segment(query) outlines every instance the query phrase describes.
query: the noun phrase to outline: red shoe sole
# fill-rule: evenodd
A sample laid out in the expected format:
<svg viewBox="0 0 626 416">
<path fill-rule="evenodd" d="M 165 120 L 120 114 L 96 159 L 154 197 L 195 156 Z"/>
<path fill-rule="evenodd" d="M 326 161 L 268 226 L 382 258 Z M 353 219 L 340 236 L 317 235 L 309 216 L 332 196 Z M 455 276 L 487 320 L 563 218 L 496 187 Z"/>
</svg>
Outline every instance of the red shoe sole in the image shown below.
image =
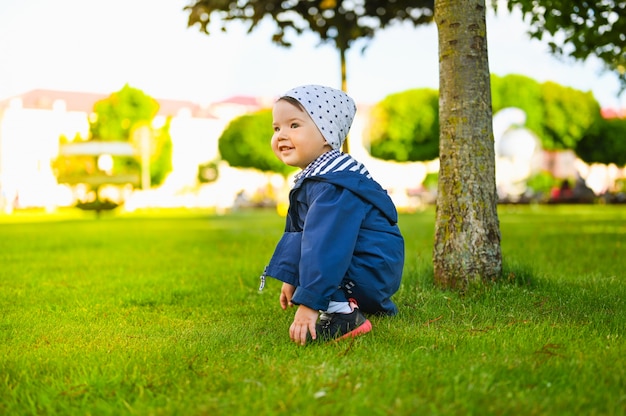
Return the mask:
<svg viewBox="0 0 626 416">
<path fill-rule="evenodd" d="M 353 338 L 371 331 L 372 327 L 371 321 L 367 320 L 364 323 L 352 331 L 351 331 L 336 339 L 335 341 L 341 340 L 349 338 Z"/>
</svg>

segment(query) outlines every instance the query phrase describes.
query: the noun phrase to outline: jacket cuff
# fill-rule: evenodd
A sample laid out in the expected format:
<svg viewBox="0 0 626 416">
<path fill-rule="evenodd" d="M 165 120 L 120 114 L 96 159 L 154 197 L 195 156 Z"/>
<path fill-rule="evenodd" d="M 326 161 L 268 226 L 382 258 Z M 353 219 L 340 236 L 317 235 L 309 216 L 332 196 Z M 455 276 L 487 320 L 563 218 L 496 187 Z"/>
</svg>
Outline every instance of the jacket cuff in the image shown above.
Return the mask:
<svg viewBox="0 0 626 416">
<path fill-rule="evenodd" d="M 288 270 L 287 269 L 270 265 L 266 268 L 265 275 L 269 276 L 285 283 L 292 284 L 290 285 L 297 286 L 298 284 L 298 279 L 296 275 Z"/>
<path fill-rule="evenodd" d="M 292 303 L 299 305 L 301 304 L 306 306 L 312 309 L 320 311 L 324 311 L 328 309 L 329 300 L 322 298 L 318 294 L 303 288 L 301 286 L 296 288 L 296 290 L 292 298 Z"/>
</svg>

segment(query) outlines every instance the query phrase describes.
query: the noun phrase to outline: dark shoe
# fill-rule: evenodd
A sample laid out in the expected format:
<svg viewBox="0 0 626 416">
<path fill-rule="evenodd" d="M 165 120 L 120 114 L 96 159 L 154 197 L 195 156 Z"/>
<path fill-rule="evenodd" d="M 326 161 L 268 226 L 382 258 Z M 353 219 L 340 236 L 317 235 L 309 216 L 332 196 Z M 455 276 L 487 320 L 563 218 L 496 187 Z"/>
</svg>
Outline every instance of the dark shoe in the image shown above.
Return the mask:
<svg viewBox="0 0 626 416">
<path fill-rule="evenodd" d="M 356 306 L 351 313 L 347 314 L 335 313 L 331 314 L 323 313 L 320 316 L 320 322 L 316 325 L 317 339 L 324 341 L 337 340 L 356 337 L 372 330 L 372 323 L 368 321 Z"/>
</svg>

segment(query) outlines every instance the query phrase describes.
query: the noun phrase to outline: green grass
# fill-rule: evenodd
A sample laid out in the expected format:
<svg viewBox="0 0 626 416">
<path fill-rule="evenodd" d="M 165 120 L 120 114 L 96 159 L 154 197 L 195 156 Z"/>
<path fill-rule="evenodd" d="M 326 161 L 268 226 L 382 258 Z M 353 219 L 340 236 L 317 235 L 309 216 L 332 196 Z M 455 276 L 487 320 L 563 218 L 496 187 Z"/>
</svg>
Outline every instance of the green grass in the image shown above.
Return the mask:
<svg viewBox="0 0 626 416">
<path fill-rule="evenodd" d="M 491 288 L 462 295 L 433 288 L 431 256 L 434 230 L 434 210 L 400 216 L 408 249 L 403 285 L 395 298 L 402 312 L 395 318 L 372 318 L 374 331 L 353 341 L 300 347 L 289 342 L 288 329 L 294 311 L 283 312 L 278 305 L 279 283 L 270 279 L 264 292 L 258 293 L 258 278 L 282 232 L 283 220 L 270 212 L 243 212 L 219 217 L 203 211 L 172 211 L 105 214 L 99 219 L 72 210 L 54 214 L 20 213 L 0 218 L 0 415 L 261 415 L 288 414 L 337 415 L 626 415 L 626 342 L 626 284 L 623 271 L 626 255 L 626 209 L 614 206 L 516 206 L 500 208 L 505 279 Z"/>
</svg>

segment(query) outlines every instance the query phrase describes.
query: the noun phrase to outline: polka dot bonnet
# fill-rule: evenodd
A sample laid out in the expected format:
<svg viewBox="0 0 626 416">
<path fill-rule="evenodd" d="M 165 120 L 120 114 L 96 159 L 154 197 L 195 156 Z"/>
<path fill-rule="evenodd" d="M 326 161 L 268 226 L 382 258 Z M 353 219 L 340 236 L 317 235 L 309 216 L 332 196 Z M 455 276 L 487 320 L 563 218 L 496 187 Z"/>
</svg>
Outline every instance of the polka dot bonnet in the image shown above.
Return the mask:
<svg viewBox="0 0 626 416">
<path fill-rule="evenodd" d="M 323 136 L 333 149 L 340 150 L 345 139 L 348 133 L 356 112 L 356 106 L 353 99 L 342 91 L 328 87 L 319 85 L 304 85 L 292 89 L 282 95 L 296 99 L 302 105 L 316 125 Z"/>
</svg>

